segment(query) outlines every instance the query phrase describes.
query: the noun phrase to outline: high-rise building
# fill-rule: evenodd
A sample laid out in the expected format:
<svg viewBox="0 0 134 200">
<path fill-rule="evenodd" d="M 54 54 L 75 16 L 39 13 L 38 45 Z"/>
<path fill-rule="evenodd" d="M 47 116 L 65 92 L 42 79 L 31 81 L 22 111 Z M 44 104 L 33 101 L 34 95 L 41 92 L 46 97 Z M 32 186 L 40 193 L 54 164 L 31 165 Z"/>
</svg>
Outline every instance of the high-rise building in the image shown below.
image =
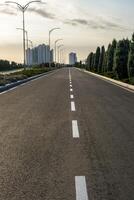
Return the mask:
<svg viewBox="0 0 134 200">
<path fill-rule="evenodd" d="M 54 51 L 53 48 L 50 52 L 50 60 L 52 64 L 54 61 Z"/>
<path fill-rule="evenodd" d="M 33 65 L 37 65 L 49 63 L 49 61 L 53 62 L 53 50 L 50 51 L 50 47 L 48 45 L 42 44 L 38 46 L 33 48 L 34 49 L 30 49 L 30 48 L 26 50 L 27 65 L 29 66 Z"/>
<path fill-rule="evenodd" d="M 69 63 L 70 65 L 74 65 L 77 61 L 77 57 L 76 53 L 71 52 L 69 55 Z"/>
<path fill-rule="evenodd" d="M 28 66 L 32 65 L 33 61 L 33 50 L 29 48 L 28 48 L 26 52 L 26 62 Z"/>
</svg>

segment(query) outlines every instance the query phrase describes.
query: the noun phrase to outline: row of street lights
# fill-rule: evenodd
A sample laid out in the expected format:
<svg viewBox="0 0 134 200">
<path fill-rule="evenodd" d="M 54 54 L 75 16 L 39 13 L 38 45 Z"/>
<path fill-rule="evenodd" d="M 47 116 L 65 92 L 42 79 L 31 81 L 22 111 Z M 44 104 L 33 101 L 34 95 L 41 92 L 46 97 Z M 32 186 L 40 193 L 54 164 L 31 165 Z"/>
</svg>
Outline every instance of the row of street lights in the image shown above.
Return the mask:
<svg viewBox="0 0 134 200">
<path fill-rule="evenodd" d="M 11 4 L 16 4 L 19 9 L 22 13 L 23 21 L 23 29 L 22 27 L 23 33 L 23 47 L 24 61 L 24 69 L 26 66 L 26 57 L 25 50 L 26 52 L 25 43 L 25 32 L 26 34 L 25 29 L 25 13 L 28 8 L 30 4 L 34 3 L 38 3 L 36 2 L 41 3 L 41 1 L 39 0 L 33 0 L 35 1 L 31 1 L 27 3 L 27 4 L 23 6 L 20 4 L 16 2 L 12 1 L 7 1 L 4 3 Z"/>
<path fill-rule="evenodd" d="M 23 47 L 24 63 L 23 61 L 24 65 L 24 69 L 26 66 L 26 53 L 25 40 L 27 43 L 27 50 L 28 48 L 28 43 L 29 41 L 33 49 L 33 44 L 31 40 L 28 39 L 28 31 L 25 30 L 25 13 L 28 8 L 30 4 L 35 3 L 42 3 L 41 0 L 33 0 L 35 1 L 31 1 L 27 3 L 27 4 L 23 6 L 20 4 L 16 2 L 12 1 L 7 1 L 4 3 L 9 4 L 16 4 L 19 9 L 22 13 L 23 21 L 23 28 L 17 28 L 18 30 L 22 30 L 23 32 Z M 51 51 L 51 35 L 53 31 L 60 29 L 61 28 L 57 27 L 52 29 L 49 31 L 49 43 L 50 53 Z M 57 59 L 56 51 L 57 53 L 57 43 L 61 41 L 62 40 L 64 39 L 57 39 L 55 42 L 55 65 L 57 61 L 56 57 Z M 62 46 L 65 46 L 62 44 L 58 46 L 58 63 L 60 62 L 59 55 L 59 51 Z M 49 54 L 49 67 L 51 67 L 51 59 Z"/>
</svg>

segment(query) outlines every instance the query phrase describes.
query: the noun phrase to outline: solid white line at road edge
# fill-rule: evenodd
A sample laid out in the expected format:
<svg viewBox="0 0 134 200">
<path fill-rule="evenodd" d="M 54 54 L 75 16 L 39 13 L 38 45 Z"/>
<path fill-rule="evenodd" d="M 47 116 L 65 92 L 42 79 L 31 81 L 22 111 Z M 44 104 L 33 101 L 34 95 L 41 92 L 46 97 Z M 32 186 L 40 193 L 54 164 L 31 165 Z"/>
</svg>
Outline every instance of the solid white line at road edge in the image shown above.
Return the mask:
<svg viewBox="0 0 134 200">
<path fill-rule="evenodd" d="M 73 120 L 72 123 L 72 132 L 73 138 L 79 138 L 80 137 L 79 134 L 78 124 L 77 120 Z"/>
<path fill-rule="evenodd" d="M 49 73 L 45 73 L 41 75 L 41 73 L 39 77 L 38 74 L 36 79 L 36 77 L 33 79 L 29 80 L 26 82 L 22 83 L 19 85 L 13 87 L 2 92 L 0 92 L 0 95 L 5 94 L 18 88 L 22 86 L 28 85 L 30 83 L 38 80 L 48 76 L 51 75 L 55 74 L 57 71 L 52 71 Z M 18 82 L 20 82 L 19 80 Z"/>
<path fill-rule="evenodd" d="M 134 90 L 128 88 L 124 86 L 120 85 L 121 84 L 116 82 L 119 82 L 115 80 L 104 76 L 93 73 L 85 70 L 82 72 L 89 74 L 98 78 L 106 82 L 116 86 L 123 89 L 132 93 L 134 93 Z M 78 69 L 79 71 L 83 71 L 81 69 L 75 68 Z M 125 84 L 124 82 L 123 84 Z"/>
<path fill-rule="evenodd" d="M 76 200 L 88 200 L 88 196 L 86 182 L 85 176 L 75 176 L 75 182 L 76 196 Z"/>
<path fill-rule="evenodd" d="M 73 100 L 71 103 L 71 111 L 76 111 L 75 104 L 75 102 Z"/>
</svg>

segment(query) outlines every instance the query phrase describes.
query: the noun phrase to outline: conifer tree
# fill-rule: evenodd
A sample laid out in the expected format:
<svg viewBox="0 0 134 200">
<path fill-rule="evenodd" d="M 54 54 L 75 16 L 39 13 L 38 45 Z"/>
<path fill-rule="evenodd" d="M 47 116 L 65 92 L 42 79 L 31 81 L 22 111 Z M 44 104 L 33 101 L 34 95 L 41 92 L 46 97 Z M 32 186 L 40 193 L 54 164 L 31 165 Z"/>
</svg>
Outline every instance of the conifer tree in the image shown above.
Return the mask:
<svg viewBox="0 0 134 200">
<path fill-rule="evenodd" d="M 112 44 L 109 45 L 108 49 L 108 53 L 107 57 L 108 55 L 107 60 L 107 69 L 109 72 L 113 71 L 114 57 L 116 46 L 117 43 L 115 39 L 114 39 L 112 43 Z"/>
<path fill-rule="evenodd" d="M 132 41 L 130 43 L 130 49 L 128 63 L 128 70 L 129 78 L 134 78 L 134 32 L 132 36 Z"/>
<path fill-rule="evenodd" d="M 98 68 L 98 72 L 101 73 L 102 71 L 103 64 L 105 55 L 105 48 L 106 47 L 102 46 L 100 55 Z"/>
<path fill-rule="evenodd" d="M 99 63 L 100 53 L 100 47 L 97 47 L 95 57 L 94 68 L 97 73 L 98 70 Z"/>
<path fill-rule="evenodd" d="M 118 78 L 121 79 L 128 78 L 128 74 L 127 65 L 128 61 L 129 47 L 129 41 L 127 38 L 126 40 L 124 39 L 122 40 L 120 40 L 117 45 L 115 53 L 115 59 L 114 66 L 114 70 Z"/>
</svg>

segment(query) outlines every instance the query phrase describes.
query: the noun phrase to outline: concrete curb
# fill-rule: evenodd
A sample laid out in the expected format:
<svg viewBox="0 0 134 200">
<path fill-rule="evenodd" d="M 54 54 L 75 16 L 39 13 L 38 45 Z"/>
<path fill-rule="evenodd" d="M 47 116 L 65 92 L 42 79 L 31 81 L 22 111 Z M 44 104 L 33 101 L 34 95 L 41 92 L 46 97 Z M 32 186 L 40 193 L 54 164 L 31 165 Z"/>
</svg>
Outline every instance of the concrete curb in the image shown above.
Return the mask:
<svg viewBox="0 0 134 200">
<path fill-rule="evenodd" d="M 10 90 L 10 89 L 23 84 L 31 81 L 36 79 L 47 75 L 57 70 L 54 70 L 41 74 L 31 77 L 30 77 L 26 79 L 21 80 L 10 84 L 8 84 L 4 86 L 0 86 L 0 94 L 3 92 Z"/>
<path fill-rule="evenodd" d="M 129 85 L 131 84 L 124 83 L 120 81 L 115 80 L 101 75 L 93 73 L 94 72 L 90 72 L 84 69 L 82 69 L 76 68 L 80 71 L 82 71 L 89 74 L 99 78 L 107 81 L 115 84 L 124 88 L 124 89 L 128 89 L 134 92 L 134 85 Z"/>
</svg>

